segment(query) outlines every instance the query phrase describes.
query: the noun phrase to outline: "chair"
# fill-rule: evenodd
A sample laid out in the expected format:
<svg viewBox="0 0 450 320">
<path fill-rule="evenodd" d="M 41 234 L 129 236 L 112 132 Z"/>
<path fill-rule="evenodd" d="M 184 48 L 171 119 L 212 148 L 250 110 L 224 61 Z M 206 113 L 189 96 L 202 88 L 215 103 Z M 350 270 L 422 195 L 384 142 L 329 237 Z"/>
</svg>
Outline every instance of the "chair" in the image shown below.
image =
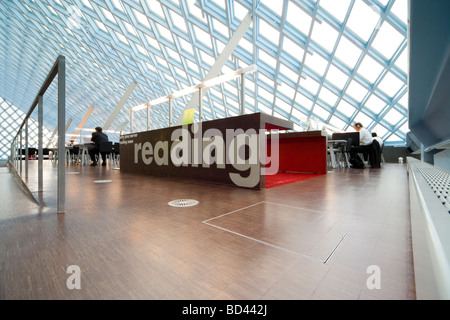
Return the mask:
<svg viewBox="0 0 450 320">
<path fill-rule="evenodd" d="M 35 148 L 28 148 L 28 156 L 30 160 L 32 159 L 36 159 L 37 149 Z"/>
<path fill-rule="evenodd" d="M 351 139 L 353 138 L 348 138 L 347 141 L 347 143 L 344 149 L 341 150 L 345 163 L 345 167 L 350 168 L 350 161 L 349 163 L 350 156 L 350 152 L 353 140 Z"/>
<path fill-rule="evenodd" d="M 333 166 L 331 159 L 331 150 L 335 156 L 336 163 L 336 167 L 348 168 L 350 167 L 349 158 L 349 153 L 352 143 L 352 138 L 348 138 L 346 139 L 338 139 L 341 140 L 345 140 L 345 143 L 341 142 L 337 143 L 334 143 L 332 146 L 330 143 L 328 150 L 328 154 L 327 152 L 329 165 L 332 168 Z M 329 149 L 332 148 L 332 150 Z"/>
<path fill-rule="evenodd" d="M 349 154 L 352 144 L 353 139 L 349 137 L 349 138 L 346 139 L 346 143 L 344 144 L 340 144 L 336 152 L 339 158 L 337 159 L 340 166 L 344 168 L 350 168 L 350 165 L 349 160 L 350 156 Z"/>
<path fill-rule="evenodd" d="M 380 168 L 381 160 L 381 150 L 379 142 L 377 140 L 373 140 L 371 149 L 367 152 L 368 156 L 368 160 L 371 167 L 376 168 Z"/>
<path fill-rule="evenodd" d="M 23 149 L 19 149 L 17 150 L 18 154 L 17 153 L 18 159 L 22 160 L 25 159 L 25 149 L 21 148 Z"/>
<path fill-rule="evenodd" d="M 71 157 L 70 148 L 69 150 L 66 146 L 65 151 L 65 160 L 68 165 L 71 161 Z"/>
<path fill-rule="evenodd" d="M 80 147 L 78 146 L 73 146 L 72 149 L 69 149 L 71 159 L 70 160 L 75 163 L 77 164 L 79 159 L 79 153 Z"/>
<path fill-rule="evenodd" d="M 89 151 L 89 149 L 93 147 L 92 145 L 80 145 L 78 155 L 78 157 L 76 157 L 80 160 L 80 164 L 83 165 L 87 165 L 90 158 Z"/>
<path fill-rule="evenodd" d="M 105 154 L 108 157 L 110 161 L 112 161 L 113 145 L 113 143 L 109 141 L 105 142 L 101 142 L 100 145 L 99 151 L 101 155 Z"/>
<path fill-rule="evenodd" d="M 333 151 L 335 155 L 336 165 L 338 167 L 346 167 L 342 165 L 345 163 L 344 151 L 344 147 L 345 148 L 342 143 L 338 143 L 333 145 Z"/>
<path fill-rule="evenodd" d="M 47 159 L 45 158 L 49 159 L 50 150 L 47 148 L 43 148 L 43 159 Z"/>
<path fill-rule="evenodd" d="M 120 143 L 114 143 L 113 148 L 114 159 L 114 163 L 119 163 L 120 161 Z"/>
</svg>

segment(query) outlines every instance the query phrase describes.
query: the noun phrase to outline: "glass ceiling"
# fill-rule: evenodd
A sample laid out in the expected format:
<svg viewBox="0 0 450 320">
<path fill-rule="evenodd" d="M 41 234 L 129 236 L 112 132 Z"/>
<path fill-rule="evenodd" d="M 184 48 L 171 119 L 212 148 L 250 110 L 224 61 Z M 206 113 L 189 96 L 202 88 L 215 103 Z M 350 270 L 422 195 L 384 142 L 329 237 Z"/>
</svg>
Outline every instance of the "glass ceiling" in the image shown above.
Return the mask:
<svg viewBox="0 0 450 320">
<path fill-rule="evenodd" d="M 407 0 L 121 0 L 35 0 L 2 0 L 0 4 L 0 45 L 3 51 L 0 60 L 0 97 L 23 112 L 27 112 L 58 55 L 65 55 L 67 63 L 66 119 L 72 120 L 67 132 L 73 134 L 90 106 L 96 107 L 84 127 L 89 128 L 103 125 L 134 79 L 138 83 L 110 129 L 129 130 L 129 110 L 133 107 L 202 82 L 210 69 L 246 15 L 252 14 L 252 24 L 221 71 L 223 74 L 255 64 L 259 72 L 245 76 L 245 97 L 246 113 L 262 112 L 293 121 L 297 130 L 305 130 L 306 123 L 323 123 L 345 131 L 357 120 L 391 144 L 404 144 L 408 130 L 407 117 Z M 203 99 L 203 119 L 207 120 L 239 115 L 239 79 L 208 89 Z M 52 132 L 57 124 L 56 87 L 45 96 L 44 125 Z M 168 102 L 151 108 L 150 129 L 165 127 L 168 123 Z M 181 116 L 192 95 L 174 99 L 174 119 Z M 133 131 L 147 130 L 146 112 L 136 112 L 133 121 Z"/>
</svg>

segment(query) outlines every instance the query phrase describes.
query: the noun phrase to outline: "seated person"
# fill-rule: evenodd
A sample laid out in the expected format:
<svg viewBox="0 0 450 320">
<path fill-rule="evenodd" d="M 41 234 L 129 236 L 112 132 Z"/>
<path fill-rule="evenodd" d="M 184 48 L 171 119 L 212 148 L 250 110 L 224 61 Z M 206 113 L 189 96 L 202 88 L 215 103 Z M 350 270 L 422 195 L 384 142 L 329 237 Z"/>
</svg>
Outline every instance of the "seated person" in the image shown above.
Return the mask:
<svg viewBox="0 0 450 320">
<path fill-rule="evenodd" d="M 350 150 L 350 161 L 355 168 L 363 168 L 364 164 L 357 153 L 361 153 L 368 156 L 369 162 L 372 168 L 380 168 L 380 146 L 377 140 L 374 144 L 374 139 L 369 131 L 363 127 L 363 126 L 360 122 L 356 122 L 353 127 L 359 133 L 360 137 L 360 146 L 353 146 Z"/>
<path fill-rule="evenodd" d="M 384 143 L 382 139 L 376 135 L 378 134 L 374 132 L 373 131 L 372 136 L 375 139 L 373 140 L 377 140 L 380 146 L 380 148 L 382 148 Z"/>
<path fill-rule="evenodd" d="M 109 141 L 107 135 L 102 132 L 102 128 L 100 127 L 96 127 L 95 130 L 96 131 L 92 133 L 91 141 L 93 142 L 93 148 L 89 149 L 89 154 L 92 161 L 92 162 L 91 166 L 95 166 L 97 165 L 97 161 L 96 157 L 100 152 L 100 143 Z M 105 153 L 101 153 L 102 162 L 102 166 L 106 166 L 106 155 Z"/>
</svg>

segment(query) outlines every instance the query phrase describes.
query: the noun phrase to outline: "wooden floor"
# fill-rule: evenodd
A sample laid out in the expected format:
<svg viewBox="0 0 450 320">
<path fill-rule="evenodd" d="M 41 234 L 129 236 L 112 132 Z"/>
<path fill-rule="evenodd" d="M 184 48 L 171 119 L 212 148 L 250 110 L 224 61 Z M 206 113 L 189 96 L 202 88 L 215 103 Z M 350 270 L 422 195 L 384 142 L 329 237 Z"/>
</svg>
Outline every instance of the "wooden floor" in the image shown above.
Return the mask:
<svg viewBox="0 0 450 320">
<path fill-rule="evenodd" d="M 0 299 L 241 299 L 261 300 L 268 299 L 415 299 L 414 275 L 411 242 L 407 173 L 405 164 L 386 164 L 380 169 L 335 169 L 320 177 L 261 191 L 197 183 L 181 182 L 123 173 L 110 167 L 83 167 L 72 165 L 66 169 L 66 213 L 56 214 L 56 169 L 50 161 L 44 161 L 44 193 L 37 194 L 36 179 L 37 163 L 31 163 L 28 184 L 31 190 L 46 205 L 39 207 L 23 194 L 7 168 L 0 168 L 0 197 L 2 205 L 0 217 Z M 67 268 L 73 264 L 80 268 L 81 289 L 69 289 Z M 379 267 L 381 288 L 369 289 L 367 282 L 372 275 L 370 265 Z M 200 202 L 194 207 L 174 208 L 167 203 L 177 199 L 194 199 Z M 97 183 L 101 180 L 112 180 L 105 183 Z"/>
</svg>

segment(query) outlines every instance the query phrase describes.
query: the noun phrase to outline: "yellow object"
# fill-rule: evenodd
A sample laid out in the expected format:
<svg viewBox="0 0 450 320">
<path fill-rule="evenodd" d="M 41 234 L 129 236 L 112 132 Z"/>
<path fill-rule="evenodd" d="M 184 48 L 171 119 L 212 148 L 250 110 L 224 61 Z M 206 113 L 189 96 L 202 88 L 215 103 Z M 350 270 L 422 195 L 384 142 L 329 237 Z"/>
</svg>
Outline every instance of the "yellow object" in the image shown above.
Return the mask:
<svg viewBox="0 0 450 320">
<path fill-rule="evenodd" d="M 185 110 L 183 117 L 183 123 L 181 124 L 185 125 L 188 124 L 192 124 L 193 122 L 194 117 L 195 113 L 195 109 L 187 109 L 189 110 Z"/>
</svg>

